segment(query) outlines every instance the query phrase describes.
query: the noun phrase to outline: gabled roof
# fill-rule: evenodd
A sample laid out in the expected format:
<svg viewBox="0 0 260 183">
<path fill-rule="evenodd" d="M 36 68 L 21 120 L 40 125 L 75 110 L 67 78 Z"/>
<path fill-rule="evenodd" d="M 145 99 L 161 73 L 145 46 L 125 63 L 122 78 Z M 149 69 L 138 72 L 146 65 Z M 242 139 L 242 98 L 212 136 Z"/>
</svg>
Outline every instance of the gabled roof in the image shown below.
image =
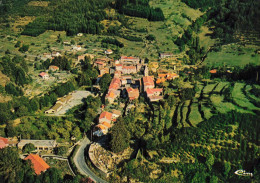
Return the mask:
<svg viewBox="0 0 260 183">
<path fill-rule="evenodd" d="M 3 137 L 0 137 L 0 141 L 1 140 L 6 144 L 8 144 L 8 139 Z"/>
<path fill-rule="evenodd" d="M 111 128 L 112 126 L 110 123 L 104 122 L 100 124 L 102 124 L 102 125 L 108 128 Z"/>
<path fill-rule="evenodd" d="M 38 75 L 42 77 L 49 75 L 47 73 L 43 72 L 42 72 Z"/>
<path fill-rule="evenodd" d="M 154 94 L 156 92 L 161 92 L 159 93 L 163 92 L 163 89 L 161 88 L 157 88 L 149 89 L 149 88 L 146 90 L 147 94 Z"/>
<path fill-rule="evenodd" d="M 125 56 L 121 56 L 121 59 L 139 59 L 139 57 L 134 57 L 130 56 L 130 57 Z"/>
<path fill-rule="evenodd" d="M 128 88 L 126 89 L 128 94 L 129 99 L 132 100 L 137 99 L 139 96 L 139 90 L 138 89 L 134 89 L 130 87 L 131 88 Z"/>
<path fill-rule="evenodd" d="M 153 76 L 144 76 L 143 79 L 144 85 L 154 85 L 154 80 Z"/>
<path fill-rule="evenodd" d="M 112 117 L 112 113 L 105 111 L 101 113 L 99 119 L 99 120 L 105 118 L 111 121 Z"/>
<path fill-rule="evenodd" d="M 43 172 L 45 171 L 49 168 L 51 167 L 38 155 L 36 154 L 31 154 L 24 159 L 26 160 L 31 160 L 33 167 L 34 170 L 37 175 L 41 174 L 42 170 Z"/>
<path fill-rule="evenodd" d="M 9 145 L 3 141 L 5 140 L 0 139 L 0 149 L 5 148 L 7 146 Z"/>
<path fill-rule="evenodd" d="M 49 69 L 59 70 L 59 67 L 54 65 L 50 65 L 52 66 L 49 66 Z"/>
<path fill-rule="evenodd" d="M 101 124 L 99 124 L 95 127 L 97 127 L 102 130 L 108 129 L 107 128 L 107 127 Z"/>
<path fill-rule="evenodd" d="M 110 90 L 106 96 L 106 98 L 114 98 L 112 99 L 116 98 L 116 95 L 113 90 Z"/>
<path fill-rule="evenodd" d="M 216 74 L 217 73 L 217 69 L 213 69 L 209 71 L 211 74 Z"/>
</svg>

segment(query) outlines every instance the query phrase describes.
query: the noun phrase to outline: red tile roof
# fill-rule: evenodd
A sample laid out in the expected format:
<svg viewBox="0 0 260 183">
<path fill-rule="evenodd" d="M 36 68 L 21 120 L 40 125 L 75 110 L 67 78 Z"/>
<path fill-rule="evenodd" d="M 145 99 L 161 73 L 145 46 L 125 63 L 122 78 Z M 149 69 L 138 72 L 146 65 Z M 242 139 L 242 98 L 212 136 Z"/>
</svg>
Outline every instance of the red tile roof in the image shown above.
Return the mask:
<svg viewBox="0 0 260 183">
<path fill-rule="evenodd" d="M 133 57 L 121 56 L 121 59 L 140 59 L 137 57 Z"/>
<path fill-rule="evenodd" d="M 107 129 L 107 127 L 101 124 L 99 124 L 95 127 L 101 128 L 99 129 L 103 130 Z"/>
<path fill-rule="evenodd" d="M 104 122 L 100 124 L 102 124 L 102 125 L 108 128 L 111 128 L 112 126 L 110 123 Z"/>
<path fill-rule="evenodd" d="M 149 89 L 149 88 L 146 90 L 147 94 L 154 94 L 156 92 L 161 92 L 159 93 L 163 92 L 163 89 L 161 88 L 157 88 Z"/>
<path fill-rule="evenodd" d="M 49 71 L 51 69 L 55 70 L 59 70 L 59 67 L 57 66 L 52 65 L 50 66 L 49 67 Z"/>
<path fill-rule="evenodd" d="M 153 76 L 147 76 L 143 77 L 144 86 L 145 85 L 154 85 L 154 80 Z"/>
<path fill-rule="evenodd" d="M 100 61 L 96 61 L 95 63 L 97 64 L 104 65 L 104 62 Z"/>
<path fill-rule="evenodd" d="M 99 120 L 105 118 L 111 121 L 112 117 L 112 113 L 104 111 L 104 112 L 101 113 L 99 119 Z"/>
<path fill-rule="evenodd" d="M 0 149 L 4 148 L 8 146 L 8 139 L 1 137 L 0 138 Z"/>
<path fill-rule="evenodd" d="M 209 71 L 211 74 L 216 74 L 217 72 L 217 70 L 215 69 L 213 69 Z"/>
<path fill-rule="evenodd" d="M 120 86 L 121 82 L 119 78 L 116 78 L 114 77 L 111 82 L 109 87 L 109 91 L 111 89 L 113 89 L 117 90 Z"/>
<path fill-rule="evenodd" d="M 39 76 L 44 77 L 45 75 L 49 75 L 47 73 L 43 72 L 42 71 L 39 75 Z"/>
<path fill-rule="evenodd" d="M 132 100 L 137 99 L 139 96 L 139 90 L 138 89 L 134 89 L 130 87 L 130 88 L 125 89 L 127 90 L 129 99 Z"/>
<path fill-rule="evenodd" d="M 3 137 L 0 137 L 0 140 L 4 141 L 5 144 L 8 144 L 8 139 Z"/>
<path fill-rule="evenodd" d="M 37 175 L 41 174 L 42 170 L 43 172 L 45 171 L 49 168 L 51 167 L 38 155 L 36 154 L 31 154 L 24 159 L 26 160 L 31 160 L 32 164 L 34 170 Z"/>
</svg>

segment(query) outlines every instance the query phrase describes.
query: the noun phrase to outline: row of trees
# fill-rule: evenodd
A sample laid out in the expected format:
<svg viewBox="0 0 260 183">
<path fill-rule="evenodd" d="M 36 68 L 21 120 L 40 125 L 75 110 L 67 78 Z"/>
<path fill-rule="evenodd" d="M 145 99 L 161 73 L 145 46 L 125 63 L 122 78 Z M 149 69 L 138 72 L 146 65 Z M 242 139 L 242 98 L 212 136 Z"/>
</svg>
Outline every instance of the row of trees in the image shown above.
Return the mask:
<svg viewBox="0 0 260 183">
<path fill-rule="evenodd" d="M 115 6 L 118 10 L 120 13 L 125 14 L 131 16 L 146 18 L 151 21 L 163 21 L 165 18 L 163 13 L 161 9 L 159 8 L 154 8 L 150 7 L 149 2 L 149 0 L 135 0 L 131 1 L 125 0 L 117 0 L 115 4 Z"/>
</svg>

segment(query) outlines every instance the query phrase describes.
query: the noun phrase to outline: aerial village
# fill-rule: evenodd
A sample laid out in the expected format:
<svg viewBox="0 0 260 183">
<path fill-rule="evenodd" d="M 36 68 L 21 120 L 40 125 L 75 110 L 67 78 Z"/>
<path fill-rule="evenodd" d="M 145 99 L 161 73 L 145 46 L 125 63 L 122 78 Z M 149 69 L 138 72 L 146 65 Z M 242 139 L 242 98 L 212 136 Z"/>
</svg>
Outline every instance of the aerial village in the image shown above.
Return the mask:
<svg viewBox="0 0 260 183">
<path fill-rule="evenodd" d="M 148 63 L 145 63 L 145 60 L 138 57 L 130 56 L 121 56 L 121 59 L 116 60 L 106 57 L 114 52 L 109 49 L 104 51 L 105 57 L 97 58 L 93 59 L 93 55 L 87 54 L 80 55 L 73 65 L 76 65 L 87 56 L 91 57 L 93 61 L 92 65 L 98 69 L 99 73 L 97 80 L 97 88 L 99 87 L 98 82 L 104 74 L 109 74 L 112 76 L 112 80 L 109 86 L 107 93 L 105 93 L 105 104 L 102 105 L 98 119 L 98 123 L 93 127 L 92 134 L 95 137 L 99 138 L 107 134 L 116 121 L 119 116 L 126 115 L 131 109 L 135 107 L 135 100 L 138 100 L 140 94 L 143 94 L 148 102 L 157 102 L 163 99 L 164 92 L 160 84 L 168 80 L 172 80 L 180 76 L 175 71 L 159 70 L 156 79 L 153 75 L 149 75 L 149 70 Z M 38 154 L 30 154 L 23 159 L 31 161 L 36 174 L 38 175 L 47 170 L 50 166 L 43 160 L 44 154 L 55 154 L 54 150 L 59 144 L 54 140 L 48 140 L 10 139 L 0 137 L 0 148 L 4 148 L 8 146 L 17 146 L 21 151 L 27 144 L 33 144 L 36 148 L 35 152 Z M 82 103 L 82 99 L 90 95 L 97 97 L 99 96 L 87 91 L 74 91 L 58 99 L 57 100 L 56 104 L 49 109 L 45 111 L 45 115 L 52 115 L 56 116 L 65 115 L 68 110 L 73 107 Z M 100 166 L 100 159 L 98 162 L 99 154 L 103 151 L 99 149 L 102 147 L 95 142 L 90 148 L 89 153 L 89 157 L 94 165 L 108 176 L 111 171 L 103 160 Z M 51 76 L 47 73 L 61 74 L 59 67 L 51 64 L 46 72 L 40 72 L 38 76 L 43 82 L 46 81 L 51 80 Z M 51 53 L 44 53 L 41 57 L 42 60 L 53 59 L 62 55 L 59 51 L 54 51 Z M 121 103 L 115 108 L 108 108 L 117 102 L 121 98 L 127 101 L 125 104 Z M 160 53 L 160 59 L 169 58 L 173 56 L 171 53 Z M 81 46 L 73 46 L 71 51 L 77 51 L 81 50 Z M 157 62 L 153 62 L 152 69 L 158 68 Z M 110 169 L 113 168 L 111 160 L 110 165 L 111 165 Z M 115 154 L 110 158 L 115 159 Z M 116 157 L 118 162 L 120 158 Z M 62 83 L 62 80 L 57 81 Z"/>
</svg>

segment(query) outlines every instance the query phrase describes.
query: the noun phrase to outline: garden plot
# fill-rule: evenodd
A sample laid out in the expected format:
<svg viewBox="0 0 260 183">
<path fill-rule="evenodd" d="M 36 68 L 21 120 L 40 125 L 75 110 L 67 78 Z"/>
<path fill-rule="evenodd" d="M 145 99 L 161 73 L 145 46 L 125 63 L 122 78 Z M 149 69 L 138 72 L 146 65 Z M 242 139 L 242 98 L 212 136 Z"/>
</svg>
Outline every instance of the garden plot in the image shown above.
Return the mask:
<svg viewBox="0 0 260 183">
<path fill-rule="evenodd" d="M 246 85 L 243 83 L 235 83 L 232 93 L 232 96 L 234 101 L 238 106 L 246 108 L 250 110 L 259 110 L 259 108 L 258 108 L 251 103 L 246 97 L 243 93 L 242 90 L 242 88 Z"/>
<path fill-rule="evenodd" d="M 188 110 L 188 106 L 189 106 L 191 101 L 189 100 L 187 100 L 187 102 L 186 100 L 182 109 L 182 116 L 183 114 L 182 122 L 184 127 L 189 127 L 191 126 L 187 123 L 186 119 Z"/>
<path fill-rule="evenodd" d="M 253 86 L 247 85 L 245 89 L 245 90 L 247 97 L 252 98 L 250 99 L 257 101 L 255 102 L 260 102 L 260 98 L 256 97 L 255 95 L 251 94 L 250 89 L 251 91 L 252 87 Z"/>
<path fill-rule="evenodd" d="M 191 111 L 189 115 L 189 120 L 193 126 L 195 126 L 201 122 L 203 121 L 203 120 L 200 113 L 198 109 L 198 105 L 197 103 L 193 103 L 191 106 Z"/>
<path fill-rule="evenodd" d="M 195 94 L 195 98 L 199 98 L 201 93 L 202 88 L 203 90 L 204 85 L 200 83 L 201 84 L 197 84 L 197 90 Z"/>
<path fill-rule="evenodd" d="M 204 117 L 207 119 L 209 119 L 214 115 L 211 113 L 211 109 L 210 108 L 205 106 L 206 105 L 202 105 L 201 109 L 204 113 Z"/>
<path fill-rule="evenodd" d="M 215 89 L 214 92 L 220 93 L 223 88 L 228 85 L 229 85 L 229 82 L 220 82 Z"/>
<path fill-rule="evenodd" d="M 210 99 L 214 107 L 221 113 L 226 113 L 231 111 L 234 110 L 238 111 L 242 113 L 252 113 L 251 111 L 245 110 L 240 107 L 235 105 L 232 103 L 227 102 L 223 102 L 224 98 L 224 96 L 216 95 L 215 94 L 211 96 Z"/>
</svg>

